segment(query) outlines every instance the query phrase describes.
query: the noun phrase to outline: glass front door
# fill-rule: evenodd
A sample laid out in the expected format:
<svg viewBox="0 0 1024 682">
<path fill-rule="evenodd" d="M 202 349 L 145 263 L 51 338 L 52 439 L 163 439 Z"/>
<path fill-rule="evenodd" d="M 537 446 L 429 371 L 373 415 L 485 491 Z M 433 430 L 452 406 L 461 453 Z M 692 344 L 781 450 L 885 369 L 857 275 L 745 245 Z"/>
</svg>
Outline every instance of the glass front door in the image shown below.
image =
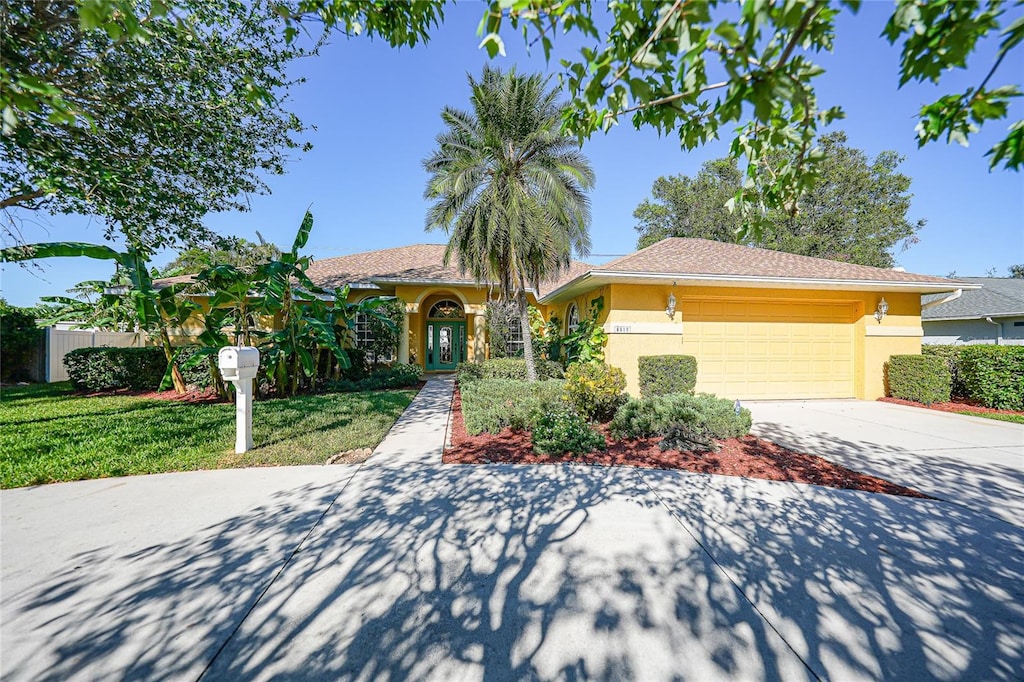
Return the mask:
<svg viewBox="0 0 1024 682">
<path fill-rule="evenodd" d="M 426 338 L 427 345 L 426 354 L 426 370 L 454 370 L 458 363 L 465 360 L 465 322 L 431 321 L 427 323 Z"/>
</svg>

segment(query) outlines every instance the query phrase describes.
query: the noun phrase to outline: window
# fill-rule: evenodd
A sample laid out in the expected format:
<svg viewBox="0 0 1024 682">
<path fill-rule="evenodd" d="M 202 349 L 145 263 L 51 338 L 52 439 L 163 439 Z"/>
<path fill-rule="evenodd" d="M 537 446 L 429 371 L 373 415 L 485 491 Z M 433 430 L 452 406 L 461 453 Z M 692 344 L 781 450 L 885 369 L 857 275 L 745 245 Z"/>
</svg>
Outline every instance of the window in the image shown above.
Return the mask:
<svg viewBox="0 0 1024 682">
<path fill-rule="evenodd" d="M 358 313 L 355 318 L 354 324 L 355 346 L 366 351 L 367 361 L 372 364 L 393 362 L 396 358 L 394 349 L 386 351 L 379 347 L 386 343 L 376 344 L 377 339 L 374 331 L 375 325 L 371 316 L 365 313 Z"/>
<path fill-rule="evenodd" d="M 505 330 L 505 345 L 506 357 L 521 357 L 524 353 L 524 347 L 521 324 L 517 314 L 508 318 L 508 324 Z"/>
<path fill-rule="evenodd" d="M 567 333 L 571 333 L 575 331 L 579 325 L 579 314 L 578 307 L 575 303 L 571 303 L 567 309 L 566 318 L 566 329 Z"/>
<path fill-rule="evenodd" d="M 431 307 L 428 314 L 428 318 L 433 319 L 462 319 L 464 316 L 464 310 L 462 305 L 458 302 L 446 299 L 438 302 Z"/>
<path fill-rule="evenodd" d="M 1013 324 L 1014 327 L 1024 327 L 1024 321 L 1015 321 Z"/>
</svg>

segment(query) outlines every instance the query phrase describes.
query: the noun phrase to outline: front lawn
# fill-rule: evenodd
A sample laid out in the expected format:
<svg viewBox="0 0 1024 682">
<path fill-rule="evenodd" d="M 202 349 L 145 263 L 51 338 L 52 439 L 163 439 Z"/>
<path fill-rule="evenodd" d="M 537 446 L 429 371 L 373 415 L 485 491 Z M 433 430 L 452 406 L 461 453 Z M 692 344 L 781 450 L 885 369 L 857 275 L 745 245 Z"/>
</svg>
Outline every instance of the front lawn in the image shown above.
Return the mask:
<svg viewBox="0 0 1024 682">
<path fill-rule="evenodd" d="M 0 487 L 8 488 L 35 484 L 113 476 L 231 467 L 318 464 L 339 451 L 376 446 L 416 394 L 414 390 L 300 396 L 288 399 L 257 401 L 254 405 L 254 449 L 243 455 L 234 454 L 235 412 L 232 403 L 198 404 L 121 395 L 90 397 L 76 395 L 68 383 L 1 388 L 0 402 Z"/>
</svg>

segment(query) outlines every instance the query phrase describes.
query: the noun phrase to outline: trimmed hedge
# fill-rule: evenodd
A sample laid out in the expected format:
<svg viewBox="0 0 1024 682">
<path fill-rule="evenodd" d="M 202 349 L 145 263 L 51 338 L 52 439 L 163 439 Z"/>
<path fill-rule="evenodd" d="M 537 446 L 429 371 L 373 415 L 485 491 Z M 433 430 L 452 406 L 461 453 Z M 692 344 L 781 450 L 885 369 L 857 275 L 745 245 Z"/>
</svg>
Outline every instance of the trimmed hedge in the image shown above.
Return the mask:
<svg viewBox="0 0 1024 682">
<path fill-rule="evenodd" d="M 405 364 L 396 364 L 389 367 L 380 367 L 359 379 L 344 379 L 326 382 L 325 389 L 330 392 L 353 392 L 375 390 L 407 388 L 414 386 L 420 381 L 422 369 L 417 365 Z"/>
<path fill-rule="evenodd" d="M 162 349 L 157 347 L 127 348 L 96 347 L 76 349 L 66 354 L 63 360 L 70 379 L 76 389 L 82 391 L 98 391 L 121 388 L 127 388 L 139 390 L 157 390 L 167 368 L 167 362 Z"/>
<path fill-rule="evenodd" d="M 507 426 L 516 429 L 531 429 L 537 413 L 546 405 L 560 401 L 564 381 L 550 380 L 531 382 L 506 379 L 480 379 L 459 385 L 466 431 L 474 436 L 482 432 L 497 433 Z"/>
<path fill-rule="evenodd" d="M 893 355 L 885 365 L 887 394 L 892 397 L 928 404 L 949 401 L 951 397 L 951 374 L 945 360 L 941 357 L 924 355 Z"/>
<path fill-rule="evenodd" d="M 1024 410 L 1024 346 L 969 345 L 963 347 L 959 354 L 960 373 L 968 397 L 990 408 L 1016 410 Z"/>
<path fill-rule="evenodd" d="M 642 356 L 638 359 L 640 392 L 643 397 L 650 397 L 675 393 L 693 393 L 697 375 L 697 361 L 694 356 L 684 355 L 661 355 L 657 356 Z"/>
<path fill-rule="evenodd" d="M 204 389 L 209 388 L 212 384 L 212 380 L 209 359 L 202 360 L 196 365 L 187 369 L 182 368 L 184 364 L 200 351 L 201 346 L 195 345 L 189 345 L 177 349 L 177 356 L 176 363 L 180 370 L 185 383 L 188 386 Z M 215 364 L 217 360 L 217 355 L 211 356 Z"/>
<path fill-rule="evenodd" d="M 942 358 L 951 374 L 951 396 L 955 398 L 964 398 L 968 396 L 963 380 L 961 368 L 961 351 L 968 346 L 958 345 L 932 345 L 924 344 L 922 348 L 922 355 Z"/>
<path fill-rule="evenodd" d="M 482 379 L 503 379 L 525 381 L 527 377 L 526 362 L 521 358 L 493 358 L 480 363 L 460 363 L 457 369 L 457 377 L 460 384 Z M 563 370 L 559 363 L 553 361 L 537 359 L 535 363 L 539 380 L 563 378 Z"/>
</svg>

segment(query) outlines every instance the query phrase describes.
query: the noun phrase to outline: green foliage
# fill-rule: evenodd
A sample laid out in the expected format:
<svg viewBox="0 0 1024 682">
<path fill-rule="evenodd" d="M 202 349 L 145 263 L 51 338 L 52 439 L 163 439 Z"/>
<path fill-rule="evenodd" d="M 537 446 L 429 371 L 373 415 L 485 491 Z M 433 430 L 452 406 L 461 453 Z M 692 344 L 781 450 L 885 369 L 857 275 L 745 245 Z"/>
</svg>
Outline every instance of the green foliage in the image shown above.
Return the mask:
<svg viewBox="0 0 1024 682">
<path fill-rule="evenodd" d="M 527 380 L 527 368 L 525 360 L 520 358 L 500 358 L 487 360 L 480 364 L 483 379 L 511 379 L 523 381 Z M 543 361 L 537 364 L 537 375 L 539 379 L 563 379 L 563 372 L 561 367 L 557 362 Z"/>
<path fill-rule="evenodd" d="M 182 376 L 187 386 L 202 389 L 210 388 L 214 383 L 214 375 L 219 382 L 219 370 L 211 369 L 211 363 L 216 364 L 216 356 L 202 354 L 202 346 L 196 345 L 189 345 L 176 348 L 175 360 L 181 370 Z M 191 362 L 193 358 L 197 358 L 196 362 Z"/>
<path fill-rule="evenodd" d="M 399 391 L 297 396 L 286 400 L 261 400 L 254 403 L 253 435 L 256 448 L 242 455 L 234 454 L 235 408 L 230 403 L 200 404 L 117 395 L 93 397 L 74 396 L 68 383 L 4 388 L 0 408 L 0 450 L 3 454 L 3 465 L 0 469 L 0 487 L 4 488 L 92 478 L 233 467 L 320 464 L 339 451 L 376 446 L 415 395 L 413 391 Z"/>
<path fill-rule="evenodd" d="M 561 401 L 544 405 L 535 415 L 531 438 L 534 452 L 544 455 L 559 455 L 563 454 L 584 455 L 594 451 L 606 449 L 606 443 L 603 435 L 594 429 L 583 416 Z"/>
<path fill-rule="evenodd" d="M 922 355 L 940 357 L 945 363 L 950 373 L 951 381 L 951 388 L 950 393 L 952 398 L 964 398 L 968 396 L 967 390 L 963 382 L 961 353 L 967 346 L 959 345 L 928 345 L 922 345 Z"/>
<path fill-rule="evenodd" d="M 539 75 L 519 75 L 514 69 L 506 73 L 486 66 L 479 80 L 469 76 L 472 112 L 445 107 L 441 115 L 446 129 L 436 137 L 437 148 L 423 163 L 429 177 L 424 197 L 431 201 L 426 220 L 428 230 L 442 229 L 450 236 L 445 263 L 454 256 L 461 271 L 468 273 L 479 283 L 495 283 L 500 300 L 515 300 L 524 341 L 531 337 L 526 288 L 540 289 L 540 282 L 554 277 L 570 267 L 573 251 L 583 256 L 589 253 L 590 202 L 586 193 L 596 181 L 589 163 L 573 139 L 560 130 L 563 111 L 556 89 L 548 89 L 548 81 Z M 523 345 L 529 380 L 535 379 L 533 344 Z"/>
<path fill-rule="evenodd" d="M 368 327 L 372 340 L 361 348 L 371 354 L 375 359 L 395 357 L 399 346 L 403 321 L 406 314 L 404 301 L 394 298 L 367 299 L 362 305 L 364 312 L 356 313 L 356 317 L 360 317 Z"/>
<path fill-rule="evenodd" d="M 119 230 L 131 244 L 152 249 L 176 243 L 198 243 L 212 237 L 202 220 L 212 211 L 248 210 L 247 195 L 269 193 L 268 176 L 283 174 L 286 159 L 301 145 L 294 138 L 305 130 L 296 116 L 284 109 L 291 81 L 285 72 L 291 62 L 307 52 L 284 41 L 273 1 L 191 0 L 145 3 L 126 0 L 11 0 L 0 14 L 0 108 L 4 120 L 0 141 L 0 207 L 102 216 L 108 238 Z M 143 6 L 154 11 L 144 22 L 131 20 Z M 171 6 L 175 15 L 161 15 L 156 9 Z"/>
<path fill-rule="evenodd" d="M 418 365 L 402 364 L 396 364 L 390 367 L 384 366 L 378 367 L 359 379 L 346 379 L 327 381 L 324 385 L 324 389 L 329 392 L 352 392 L 413 387 L 421 380 L 421 369 Z"/>
<path fill-rule="evenodd" d="M 484 378 L 483 367 L 481 363 L 466 362 L 462 362 L 457 365 L 456 372 L 457 382 L 460 387 L 464 385 Z"/>
<path fill-rule="evenodd" d="M 1024 264 L 1015 264 L 1008 267 L 1008 273 L 1011 278 L 1019 279 L 1024 278 Z"/>
<path fill-rule="evenodd" d="M 487 360 L 481 363 L 460 363 L 457 369 L 457 378 L 460 385 L 483 379 L 509 379 L 519 381 L 527 381 L 527 369 L 525 360 L 521 358 L 496 358 Z M 538 361 L 536 368 L 538 379 L 542 380 L 551 379 L 562 379 L 564 375 L 561 365 L 555 361 Z"/>
<path fill-rule="evenodd" d="M 942 358 L 924 355 L 893 355 L 885 365 L 886 375 L 887 394 L 892 397 L 928 404 L 949 401 L 951 396 L 951 375 L 946 363 Z"/>
<path fill-rule="evenodd" d="M 262 241 L 254 243 L 242 238 L 232 238 L 228 239 L 220 239 L 181 250 L 174 259 L 162 269 L 163 276 L 173 276 L 198 273 L 208 268 L 220 265 L 230 265 L 243 270 L 251 270 L 263 264 L 280 258 L 282 251 L 273 244 Z"/>
<path fill-rule="evenodd" d="M 742 436 L 748 434 L 752 423 L 750 411 L 742 407 L 738 415 L 731 401 L 706 394 L 691 395 L 686 392 L 629 400 L 619 408 L 610 424 L 611 434 L 617 438 L 642 438 L 662 436 L 669 442 L 664 447 L 707 448 L 709 439 L 720 440 Z"/>
<path fill-rule="evenodd" d="M 697 375 L 697 362 L 695 356 L 681 355 L 662 355 L 658 356 L 641 356 L 638 360 L 640 390 L 643 397 L 650 397 L 674 393 L 693 393 Z"/>
<path fill-rule="evenodd" d="M 95 347 L 75 349 L 64 356 L 64 363 L 73 386 L 80 391 L 92 392 L 123 388 L 139 390 L 157 390 L 167 367 L 167 361 L 162 349 L 154 347 L 126 348 Z"/>
<path fill-rule="evenodd" d="M 581 319 L 575 329 L 561 339 L 561 346 L 563 353 L 564 360 L 568 366 L 575 363 L 599 363 L 604 361 L 604 347 L 607 342 L 607 335 L 598 321 L 604 306 L 604 296 L 594 299 L 591 303 L 591 312 L 589 318 Z"/>
<path fill-rule="evenodd" d="M 525 351 L 522 342 L 522 326 L 517 301 L 494 299 L 488 301 L 485 312 L 486 330 L 491 359 L 509 357 L 524 357 Z M 549 356 L 544 338 L 545 328 L 540 310 L 529 305 L 528 312 L 530 323 L 530 335 L 535 363 Z"/>
<path fill-rule="evenodd" d="M 845 132 L 833 132 L 819 138 L 822 157 L 817 164 L 819 179 L 800 199 L 800 212 L 793 216 L 774 209 L 765 216 L 772 229 L 756 237 L 749 235 L 741 241 L 751 245 L 803 255 L 887 268 L 894 266 L 892 251 L 900 244 L 904 248 L 917 241 L 916 233 L 925 225 L 923 220 L 912 222 L 906 218 L 911 205 L 910 178 L 897 170 L 903 158 L 893 151 L 883 151 L 872 160 L 861 150 L 847 146 Z M 690 237 L 732 242 L 737 239 L 741 218 L 725 206 L 726 198 L 741 190 L 743 181 L 734 159 L 707 161 L 694 179 L 682 175 L 656 179 L 652 191 L 653 199 L 644 200 L 634 212 L 639 234 L 638 248 L 642 248 L 666 237 Z"/>
<path fill-rule="evenodd" d="M 734 131 L 729 154 L 744 161 L 746 181 L 729 203 L 741 213 L 745 230 L 754 235 L 774 229 L 766 214 L 773 208 L 797 215 L 800 195 L 815 184 L 822 154 L 814 142 L 818 132 L 845 115 L 841 107 L 819 108 L 816 92 L 816 80 L 824 71 L 814 55 L 832 52 L 838 16 L 845 9 L 855 12 L 860 2 L 743 2 L 740 7 L 706 0 L 686 3 L 620 2 L 609 5 L 610 21 L 595 21 L 592 3 L 549 0 L 491 0 L 479 30 L 489 51 L 498 49 L 502 25 L 508 21 L 530 44 L 538 43 L 549 57 L 556 34 L 578 32 L 583 46 L 575 58 L 562 60 L 570 102 L 564 122 L 582 140 L 597 131 L 610 129 L 628 115 L 636 128 L 651 126 L 663 135 L 676 130 L 681 146 L 689 151 L 719 137 L 724 130 Z M 1006 56 L 1024 40 L 1024 20 L 1018 19 L 1004 27 L 1006 2 L 927 2 L 899 0 L 884 34 L 891 43 L 902 41 L 903 59 L 899 69 L 900 83 L 927 79 L 936 82 L 949 68 L 966 68 L 980 38 L 1003 30 L 996 61 L 981 84 L 922 107 L 917 129 L 919 145 L 941 137 L 963 143 L 985 123 L 1007 117 L 1009 100 L 1020 94 L 1017 85 L 987 86 Z M 1019 168 L 1024 162 L 1024 120 L 1011 124 L 1008 135 L 988 152 L 993 167 Z"/>
<path fill-rule="evenodd" d="M 507 426 L 516 429 L 532 429 L 534 416 L 541 407 L 560 400 L 564 381 L 548 380 L 534 382 L 506 379 L 481 379 L 460 385 L 463 414 L 467 431 L 473 435 L 483 432 L 497 433 Z"/>
<path fill-rule="evenodd" d="M 586 418 L 603 422 L 611 419 L 617 409 L 626 399 L 625 393 L 626 379 L 621 369 L 602 363 L 592 362 L 584 363 L 581 362 L 568 366 L 562 398 Z"/>
<path fill-rule="evenodd" d="M 969 345 L 964 347 L 960 355 L 961 373 L 968 397 L 988 407 L 999 409 L 1024 410 L 1024 346 Z"/>
<path fill-rule="evenodd" d="M 29 379 L 28 364 L 31 362 L 34 352 L 45 332 L 36 326 L 35 317 L 27 310 L 10 305 L 0 297 L 0 378 L 4 381 L 20 381 Z"/>
</svg>

